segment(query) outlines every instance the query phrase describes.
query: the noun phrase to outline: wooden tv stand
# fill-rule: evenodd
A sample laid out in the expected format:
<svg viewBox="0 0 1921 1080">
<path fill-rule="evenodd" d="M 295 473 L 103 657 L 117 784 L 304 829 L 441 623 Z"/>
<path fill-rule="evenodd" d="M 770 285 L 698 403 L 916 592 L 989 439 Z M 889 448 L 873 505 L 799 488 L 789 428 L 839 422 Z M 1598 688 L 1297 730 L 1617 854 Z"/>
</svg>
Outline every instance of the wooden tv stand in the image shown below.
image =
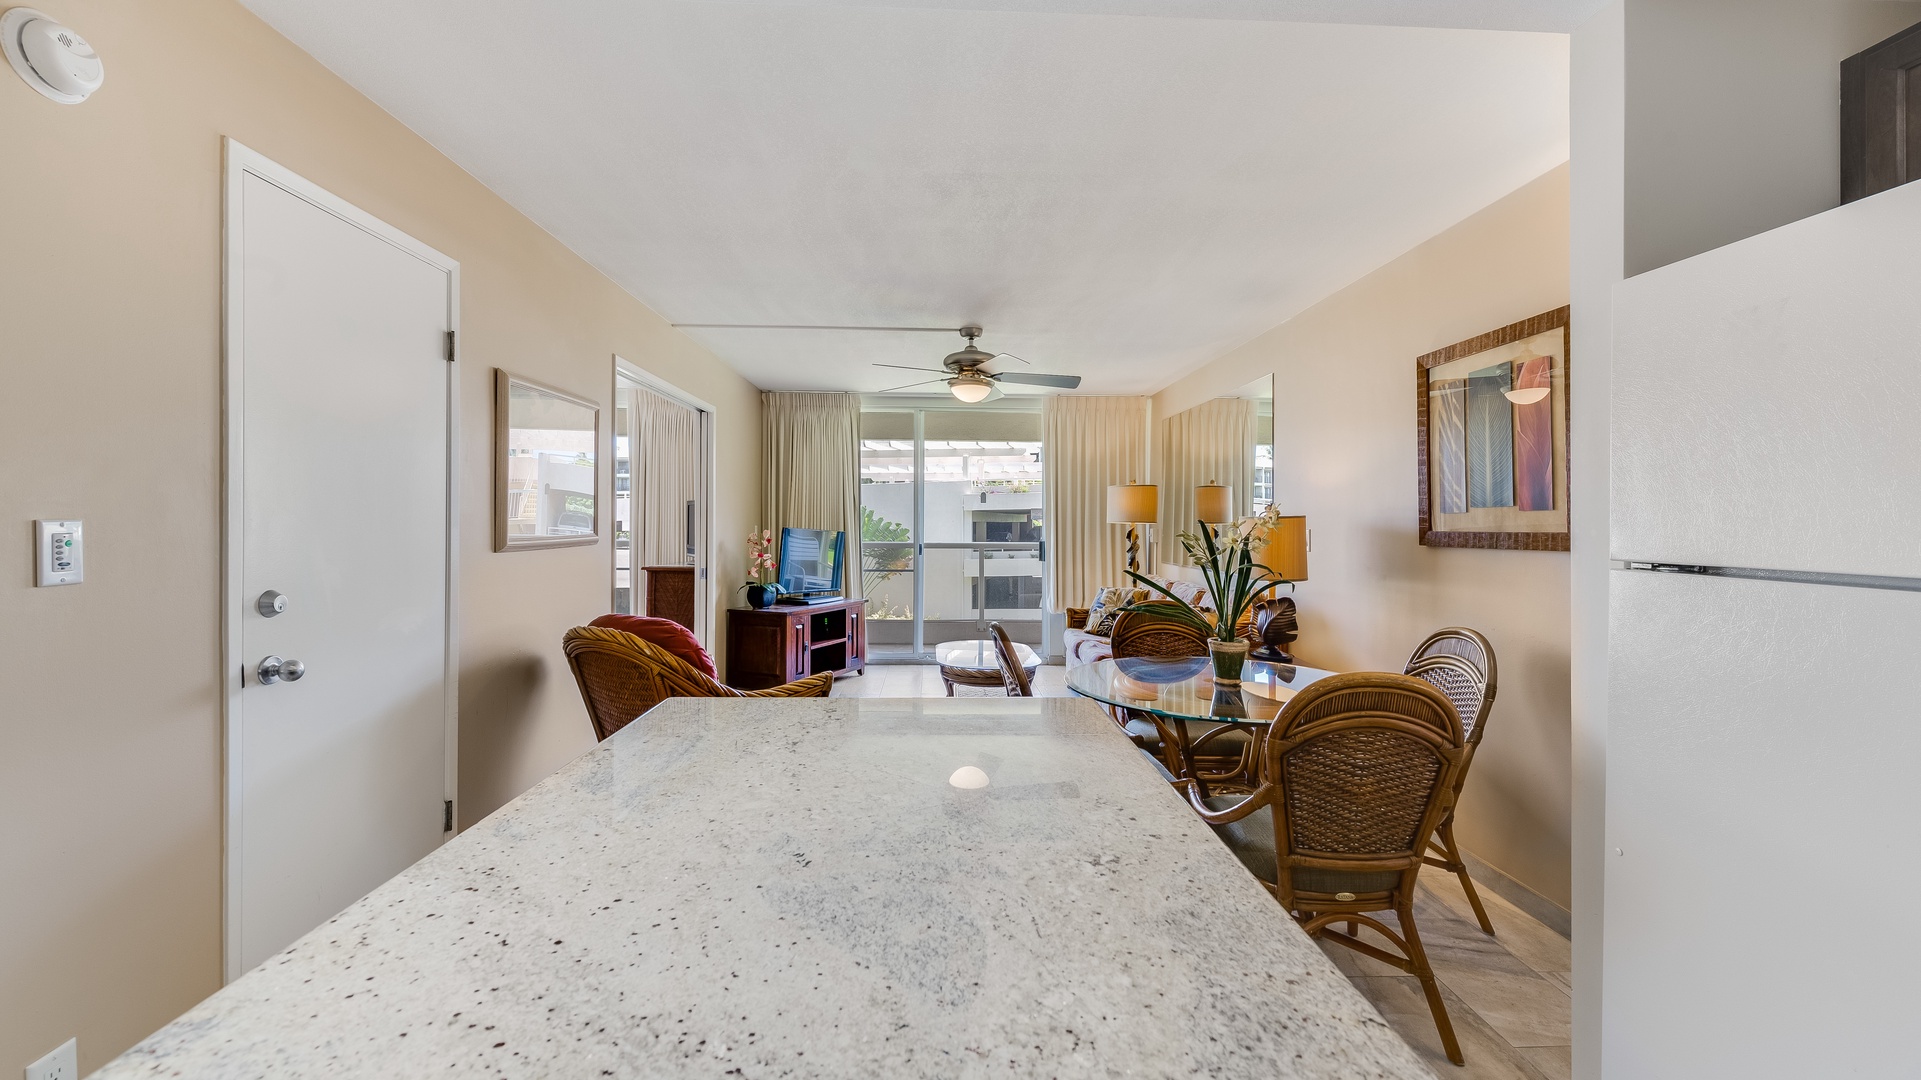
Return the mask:
<svg viewBox="0 0 1921 1080">
<path fill-rule="evenodd" d="M 841 600 L 829 603 L 730 609 L 727 613 L 727 685 L 746 690 L 771 688 L 828 670 L 838 675 L 863 673 L 865 664 L 866 629 L 865 600 Z"/>
</svg>

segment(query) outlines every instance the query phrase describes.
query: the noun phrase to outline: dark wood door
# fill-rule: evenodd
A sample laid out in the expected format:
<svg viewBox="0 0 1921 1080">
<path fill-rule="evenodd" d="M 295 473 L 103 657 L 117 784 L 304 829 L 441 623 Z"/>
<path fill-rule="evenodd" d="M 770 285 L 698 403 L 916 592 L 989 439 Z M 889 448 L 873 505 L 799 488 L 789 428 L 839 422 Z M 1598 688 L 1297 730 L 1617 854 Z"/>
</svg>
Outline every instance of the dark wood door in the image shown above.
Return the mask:
<svg viewBox="0 0 1921 1080">
<path fill-rule="evenodd" d="M 1921 178 L 1921 23 L 1841 62 L 1841 113 L 1842 131 L 1841 200 L 1844 204 Z"/>
</svg>

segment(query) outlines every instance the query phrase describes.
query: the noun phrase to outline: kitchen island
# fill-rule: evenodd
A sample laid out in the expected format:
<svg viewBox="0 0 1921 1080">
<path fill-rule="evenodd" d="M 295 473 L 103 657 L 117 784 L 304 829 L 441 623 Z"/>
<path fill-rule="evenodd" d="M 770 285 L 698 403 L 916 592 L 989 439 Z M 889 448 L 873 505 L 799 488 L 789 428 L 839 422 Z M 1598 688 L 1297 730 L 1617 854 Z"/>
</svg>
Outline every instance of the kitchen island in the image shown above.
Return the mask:
<svg viewBox="0 0 1921 1080">
<path fill-rule="evenodd" d="M 1429 1071 L 1094 704 L 1079 699 L 671 699 L 100 1070 L 94 1077 L 756 1077 L 1149 1076 L 1429 1078 Z M 965 765 L 985 773 L 986 786 L 965 785 Z"/>
</svg>

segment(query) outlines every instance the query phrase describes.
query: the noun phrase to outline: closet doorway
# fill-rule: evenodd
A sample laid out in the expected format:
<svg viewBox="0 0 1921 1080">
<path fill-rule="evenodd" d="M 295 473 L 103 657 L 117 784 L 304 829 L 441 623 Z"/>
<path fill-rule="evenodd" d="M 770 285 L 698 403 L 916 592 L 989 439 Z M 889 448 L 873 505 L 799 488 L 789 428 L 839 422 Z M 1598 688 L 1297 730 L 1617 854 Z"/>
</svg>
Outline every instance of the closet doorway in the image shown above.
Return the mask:
<svg viewBox="0 0 1921 1080">
<path fill-rule="evenodd" d="M 714 603 L 711 578 L 714 432 L 712 407 L 616 356 L 615 361 L 615 450 L 613 612 L 674 619 L 693 631 L 704 647 L 711 647 L 711 620 Z"/>
</svg>

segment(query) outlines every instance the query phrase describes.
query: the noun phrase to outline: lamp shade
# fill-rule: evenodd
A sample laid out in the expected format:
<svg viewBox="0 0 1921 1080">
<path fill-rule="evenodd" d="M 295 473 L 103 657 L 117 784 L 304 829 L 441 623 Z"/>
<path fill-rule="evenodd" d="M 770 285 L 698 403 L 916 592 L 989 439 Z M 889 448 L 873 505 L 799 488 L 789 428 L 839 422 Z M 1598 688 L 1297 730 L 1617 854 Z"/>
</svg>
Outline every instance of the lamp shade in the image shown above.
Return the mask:
<svg viewBox="0 0 1921 1080">
<path fill-rule="evenodd" d="M 1255 554 L 1256 561 L 1287 581 L 1304 581 L 1308 579 L 1306 516 L 1284 516 L 1268 531 L 1260 549 Z"/>
<path fill-rule="evenodd" d="M 1152 523 L 1158 520 L 1159 512 L 1158 486 L 1145 484 L 1110 485 L 1107 490 L 1107 522 L 1118 524 Z"/>
<path fill-rule="evenodd" d="M 1209 524 L 1223 524 L 1234 520 L 1232 487 L 1218 484 L 1198 485 L 1194 490 L 1195 517 L 1200 521 Z"/>
</svg>

